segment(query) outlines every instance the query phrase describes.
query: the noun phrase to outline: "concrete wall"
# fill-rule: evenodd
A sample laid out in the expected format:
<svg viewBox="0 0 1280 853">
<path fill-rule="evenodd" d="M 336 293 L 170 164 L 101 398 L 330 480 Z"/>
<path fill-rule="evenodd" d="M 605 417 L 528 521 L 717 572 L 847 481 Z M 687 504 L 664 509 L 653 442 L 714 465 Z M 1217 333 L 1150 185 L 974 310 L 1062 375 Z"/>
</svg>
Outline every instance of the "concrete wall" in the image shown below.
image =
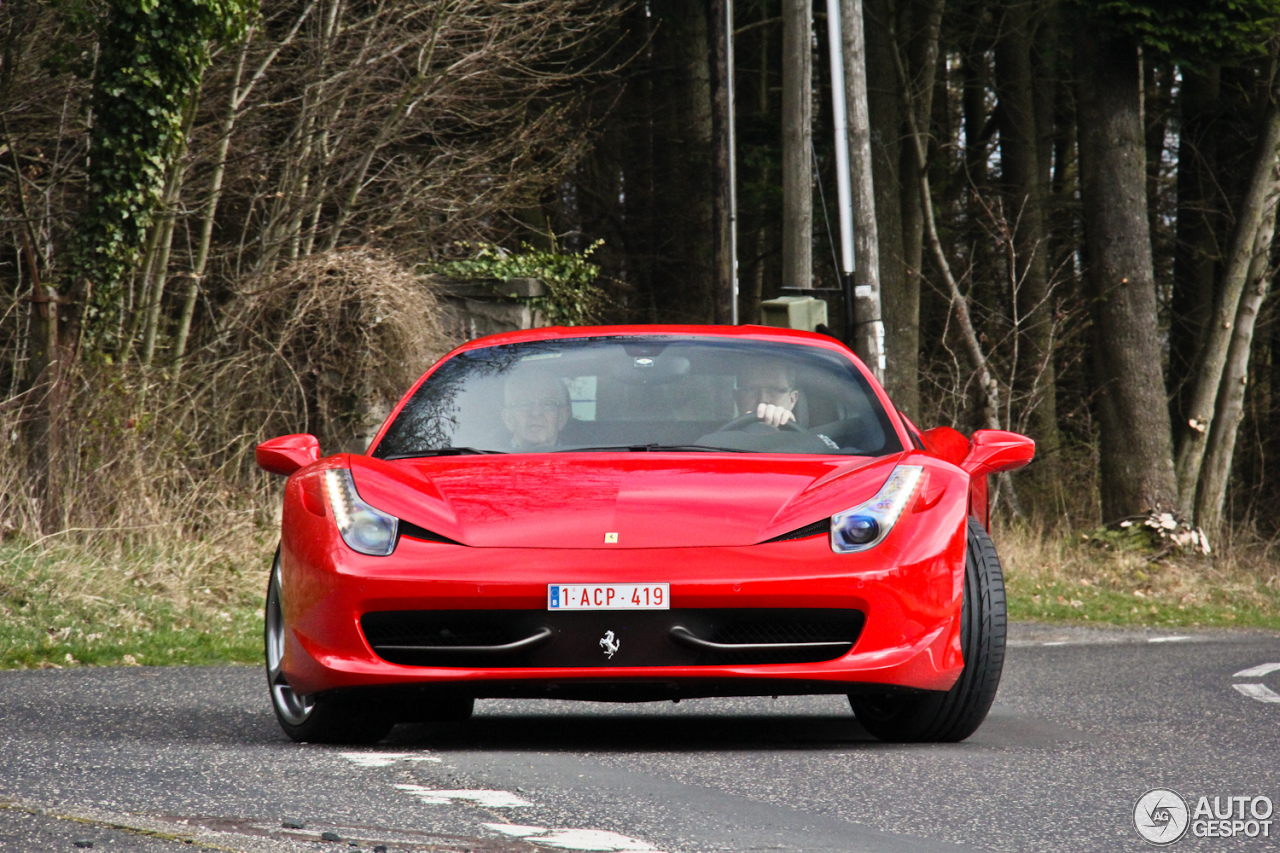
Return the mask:
<svg viewBox="0 0 1280 853">
<path fill-rule="evenodd" d="M 540 279 L 518 278 L 502 282 L 497 280 L 441 279 L 445 331 L 461 342 L 489 334 L 547 326 L 542 314 L 521 303 L 518 299 L 545 295 L 545 289 Z"/>
</svg>

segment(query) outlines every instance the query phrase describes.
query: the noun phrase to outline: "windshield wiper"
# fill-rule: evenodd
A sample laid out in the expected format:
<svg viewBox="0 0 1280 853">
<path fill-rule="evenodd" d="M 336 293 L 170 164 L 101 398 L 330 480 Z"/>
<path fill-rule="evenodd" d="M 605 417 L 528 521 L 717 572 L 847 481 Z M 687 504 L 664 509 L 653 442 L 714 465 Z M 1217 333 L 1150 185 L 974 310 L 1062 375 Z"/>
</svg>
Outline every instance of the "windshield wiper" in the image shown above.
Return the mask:
<svg viewBox="0 0 1280 853">
<path fill-rule="evenodd" d="M 648 444 L 614 445 L 581 447 L 570 447 L 558 449 L 553 452 L 605 452 L 609 451 L 628 452 L 655 452 L 668 451 L 683 452 L 687 451 L 710 452 L 729 452 L 742 453 L 751 451 L 738 448 L 733 448 L 696 444 L 686 444 L 682 445 L 650 443 Z"/>
<path fill-rule="evenodd" d="M 502 454 L 508 453 L 505 451 L 467 447 L 449 447 L 390 455 L 382 458 L 388 461 L 416 458 L 422 458 L 443 456 L 479 455 Z"/>
</svg>

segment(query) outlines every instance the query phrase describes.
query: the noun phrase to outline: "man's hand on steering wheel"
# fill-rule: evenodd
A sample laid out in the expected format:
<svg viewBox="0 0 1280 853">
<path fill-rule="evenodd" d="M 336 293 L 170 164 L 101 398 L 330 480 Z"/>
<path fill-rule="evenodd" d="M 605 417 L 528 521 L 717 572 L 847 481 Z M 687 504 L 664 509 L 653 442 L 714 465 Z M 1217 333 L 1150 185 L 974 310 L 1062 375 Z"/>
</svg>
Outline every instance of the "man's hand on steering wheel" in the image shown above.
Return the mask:
<svg viewBox="0 0 1280 853">
<path fill-rule="evenodd" d="M 793 412 L 783 406 L 761 402 L 756 408 L 755 415 L 760 422 L 776 428 L 789 424 L 795 424 L 795 417 Z"/>
<path fill-rule="evenodd" d="M 806 431 L 799 425 L 791 411 L 781 406 L 761 403 L 756 408 L 734 418 L 719 428 L 719 432 L 747 431 L 752 432 L 769 432 L 773 430 L 779 430 L 802 433 Z"/>
</svg>

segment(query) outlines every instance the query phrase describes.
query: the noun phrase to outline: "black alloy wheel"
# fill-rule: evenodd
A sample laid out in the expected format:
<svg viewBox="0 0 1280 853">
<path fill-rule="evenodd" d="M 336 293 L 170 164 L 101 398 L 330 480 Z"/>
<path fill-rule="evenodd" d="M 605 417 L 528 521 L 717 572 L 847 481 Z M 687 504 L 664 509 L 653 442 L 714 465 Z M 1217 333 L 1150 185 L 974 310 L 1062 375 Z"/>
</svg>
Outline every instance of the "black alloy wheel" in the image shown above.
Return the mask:
<svg viewBox="0 0 1280 853">
<path fill-rule="evenodd" d="M 878 739 L 895 742 L 959 742 L 972 735 L 986 718 L 997 691 L 1004 661 L 1007 629 L 1007 608 L 1001 566 L 989 533 L 974 517 L 968 520 L 965 578 L 961 619 L 961 645 L 965 667 L 950 691 L 924 694 L 850 694 L 849 700 L 860 725 Z"/>
</svg>

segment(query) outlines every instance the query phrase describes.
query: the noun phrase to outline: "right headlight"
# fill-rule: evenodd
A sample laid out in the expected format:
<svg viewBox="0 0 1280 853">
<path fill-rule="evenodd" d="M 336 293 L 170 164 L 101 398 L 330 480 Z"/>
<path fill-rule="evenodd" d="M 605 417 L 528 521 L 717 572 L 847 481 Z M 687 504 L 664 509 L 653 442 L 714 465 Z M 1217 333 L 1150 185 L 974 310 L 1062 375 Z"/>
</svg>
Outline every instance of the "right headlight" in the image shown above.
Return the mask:
<svg viewBox="0 0 1280 853">
<path fill-rule="evenodd" d="M 357 552 L 374 556 L 388 556 L 395 550 L 399 519 L 373 507 L 362 500 L 357 491 L 350 470 L 343 468 L 333 468 L 324 471 L 326 491 L 338 529 L 347 545 Z"/>
<path fill-rule="evenodd" d="M 874 497 L 864 503 L 831 516 L 830 541 L 832 550 L 837 553 L 850 553 L 864 551 L 876 546 L 886 537 L 911 499 L 916 493 L 923 478 L 923 466 L 901 465 L 895 468 L 888 479 Z"/>
</svg>

